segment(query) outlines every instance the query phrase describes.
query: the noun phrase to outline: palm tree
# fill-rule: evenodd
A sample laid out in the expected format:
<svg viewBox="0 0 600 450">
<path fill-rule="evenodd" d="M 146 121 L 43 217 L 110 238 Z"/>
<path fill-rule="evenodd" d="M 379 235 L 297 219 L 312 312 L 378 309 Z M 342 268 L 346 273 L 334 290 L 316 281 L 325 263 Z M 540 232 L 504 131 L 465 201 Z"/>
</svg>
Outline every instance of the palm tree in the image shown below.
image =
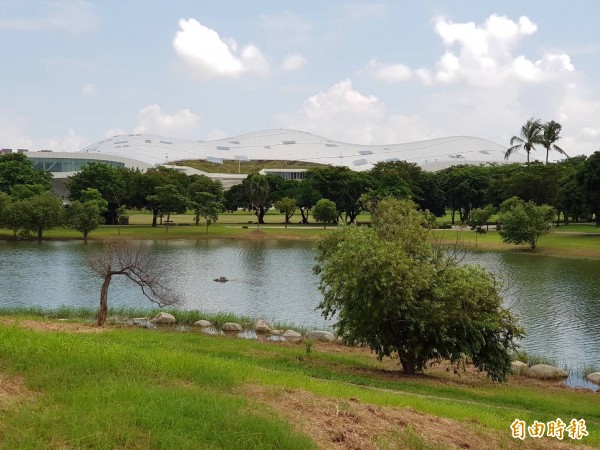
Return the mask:
<svg viewBox="0 0 600 450">
<path fill-rule="evenodd" d="M 559 135 L 562 128 L 560 124 L 554 121 L 550 121 L 542 126 L 543 130 L 541 142 L 547 152 L 546 157 L 546 164 L 548 164 L 548 156 L 550 150 L 554 150 L 563 155 L 567 157 L 569 156 L 559 147 L 554 143 L 561 138 Z"/>
<path fill-rule="evenodd" d="M 258 174 L 254 174 L 249 178 L 248 191 L 248 196 L 251 203 L 256 208 L 257 222 L 257 230 L 261 222 L 264 223 L 263 219 L 269 199 L 270 191 L 270 187 L 266 176 Z"/>
<path fill-rule="evenodd" d="M 531 150 L 535 150 L 534 144 L 539 144 L 541 143 L 543 128 L 540 119 L 531 118 L 521 128 L 520 136 L 513 136 L 510 141 L 511 147 L 506 151 L 505 156 L 506 161 L 515 152 L 523 148 L 527 153 L 527 164 L 529 164 Z"/>
</svg>

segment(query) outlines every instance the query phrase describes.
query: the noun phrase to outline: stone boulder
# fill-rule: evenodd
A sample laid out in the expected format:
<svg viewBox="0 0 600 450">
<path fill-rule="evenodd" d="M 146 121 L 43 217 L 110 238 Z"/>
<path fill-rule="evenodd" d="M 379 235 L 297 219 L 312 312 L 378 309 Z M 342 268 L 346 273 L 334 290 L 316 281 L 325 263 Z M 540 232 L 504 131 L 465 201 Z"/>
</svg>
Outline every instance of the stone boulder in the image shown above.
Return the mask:
<svg viewBox="0 0 600 450">
<path fill-rule="evenodd" d="M 511 364 L 511 372 L 514 374 L 520 375 L 524 375 L 528 368 L 527 364 L 520 361 L 512 361 Z"/>
<path fill-rule="evenodd" d="M 210 321 L 204 320 L 199 320 L 195 322 L 194 321 L 193 326 L 204 328 L 212 326 L 212 324 Z"/>
<path fill-rule="evenodd" d="M 600 372 L 596 372 L 590 374 L 585 378 L 591 382 L 600 385 Z"/>
<path fill-rule="evenodd" d="M 160 312 L 153 320 L 152 318 L 152 322 L 156 324 L 172 324 L 176 323 L 176 321 L 175 317 L 171 314 L 163 312 Z"/>
<path fill-rule="evenodd" d="M 283 337 L 290 341 L 297 341 L 302 340 L 302 335 L 299 333 L 293 330 L 287 330 L 283 333 Z"/>
<path fill-rule="evenodd" d="M 272 328 L 272 326 L 265 320 L 258 320 L 255 326 L 255 331 L 258 333 L 267 333 L 271 332 Z"/>
<path fill-rule="evenodd" d="M 531 367 L 525 372 L 527 376 L 535 378 L 544 379 L 555 379 L 564 378 L 568 377 L 568 373 L 562 369 L 549 365 L 543 364 L 539 364 Z"/>
<path fill-rule="evenodd" d="M 243 328 L 240 324 L 234 323 L 224 323 L 221 328 L 224 331 L 241 331 L 244 329 Z"/>
<path fill-rule="evenodd" d="M 280 336 L 282 335 L 284 331 L 282 330 L 281 330 L 274 329 L 270 330 L 269 334 L 273 336 Z"/>
<path fill-rule="evenodd" d="M 335 336 L 331 332 L 325 331 L 309 331 L 306 336 L 310 339 L 316 341 L 320 341 L 331 342 L 335 340 Z"/>
</svg>

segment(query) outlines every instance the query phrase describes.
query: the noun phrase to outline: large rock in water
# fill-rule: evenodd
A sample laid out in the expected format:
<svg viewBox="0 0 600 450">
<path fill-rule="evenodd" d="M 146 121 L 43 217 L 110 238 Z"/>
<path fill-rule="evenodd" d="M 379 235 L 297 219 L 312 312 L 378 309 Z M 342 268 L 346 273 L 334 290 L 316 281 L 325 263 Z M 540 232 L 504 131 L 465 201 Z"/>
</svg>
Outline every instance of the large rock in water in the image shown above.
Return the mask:
<svg viewBox="0 0 600 450">
<path fill-rule="evenodd" d="M 568 373 L 562 369 L 549 365 L 542 364 L 538 364 L 531 367 L 526 371 L 526 375 L 530 377 L 542 379 L 555 379 L 564 378 L 568 377 Z"/>
<path fill-rule="evenodd" d="M 265 320 L 258 320 L 255 326 L 255 331 L 258 333 L 269 333 L 272 329 L 271 325 Z"/>
<path fill-rule="evenodd" d="M 600 372 L 594 372 L 596 373 L 592 373 L 587 376 L 587 380 L 588 380 L 593 383 L 600 385 Z"/>
<path fill-rule="evenodd" d="M 296 331 L 291 330 L 287 330 L 283 333 L 283 337 L 291 341 L 298 341 L 302 339 L 302 335 L 301 334 L 296 332 Z"/>
<path fill-rule="evenodd" d="M 193 326 L 201 327 L 204 328 L 209 327 L 213 324 L 209 321 L 205 320 L 199 320 L 195 322 L 194 321 Z"/>
<path fill-rule="evenodd" d="M 241 331 L 244 329 L 243 328 L 240 324 L 234 323 L 224 323 L 221 328 L 224 331 Z"/>
<path fill-rule="evenodd" d="M 175 317 L 171 314 L 163 312 L 160 312 L 152 321 L 153 323 L 160 324 L 172 324 L 176 323 L 176 321 Z"/>
<path fill-rule="evenodd" d="M 511 372 L 514 374 L 520 375 L 524 374 L 527 370 L 528 367 L 527 364 L 520 361 L 512 361 L 511 364 Z"/>
<path fill-rule="evenodd" d="M 325 331 L 309 331 L 306 336 L 310 339 L 316 341 L 320 341 L 331 342 L 335 340 L 335 336 L 331 332 Z"/>
</svg>

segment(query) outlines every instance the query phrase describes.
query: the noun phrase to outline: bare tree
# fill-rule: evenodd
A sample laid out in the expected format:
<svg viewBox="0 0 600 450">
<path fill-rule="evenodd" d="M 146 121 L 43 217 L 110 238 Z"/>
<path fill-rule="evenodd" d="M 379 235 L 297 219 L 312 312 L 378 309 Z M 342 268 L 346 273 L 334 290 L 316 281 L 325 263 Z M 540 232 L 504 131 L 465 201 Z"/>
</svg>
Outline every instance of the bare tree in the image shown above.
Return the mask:
<svg viewBox="0 0 600 450">
<path fill-rule="evenodd" d="M 107 316 L 107 297 L 109 285 L 114 275 L 123 275 L 141 288 L 143 294 L 152 302 L 162 307 L 169 305 L 175 305 L 181 302 L 181 297 L 168 286 L 168 266 L 161 262 L 158 254 L 151 251 L 150 245 L 143 241 L 136 241 L 116 239 L 105 241 L 101 251 L 89 255 L 87 261 L 88 266 L 104 280 L 102 286 L 97 321 L 97 326 L 103 326 Z"/>
</svg>

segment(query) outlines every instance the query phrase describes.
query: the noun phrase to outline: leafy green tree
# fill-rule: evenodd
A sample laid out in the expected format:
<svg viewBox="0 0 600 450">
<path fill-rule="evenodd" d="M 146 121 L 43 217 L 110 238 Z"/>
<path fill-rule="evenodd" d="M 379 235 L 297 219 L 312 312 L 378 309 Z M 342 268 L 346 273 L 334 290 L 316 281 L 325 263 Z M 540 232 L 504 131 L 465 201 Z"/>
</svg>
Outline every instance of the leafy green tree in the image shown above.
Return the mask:
<svg viewBox="0 0 600 450">
<path fill-rule="evenodd" d="M 600 151 L 595 151 L 585 162 L 585 163 L 578 173 L 578 179 L 579 183 L 582 187 L 585 196 L 587 208 L 595 217 L 595 222 L 597 227 L 600 227 Z"/>
<path fill-rule="evenodd" d="M 30 198 L 34 196 L 41 194 L 48 189 L 44 185 L 38 184 L 20 184 L 12 187 L 10 193 L 11 197 L 15 199 L 25 199 Z"/>
<path fill-rule="evenodd" d="M 219 214 L 222 209 L 222 204 L 217 199 L 215 195 L 207 192 L 196 192 L 194 197 L 192 199 L 191 203 L 195 213 L 195 221 L 197 226 L 199 223 L 199 218 L 202 217 L 206 220 L 206 232 L 208 232 L 208 228 L 211 223 L 217 221 Z"/>
<path fill-rule="evenodd" d="M 46 192 L 41 194 L 18 202 L 22 210 L 22 215 L 23 223 L 20 229 L 36 234 L 38 239 L 42 239 L 44 232 L 52 228 L 63 225 L 64 221 L 64 208 L 61 198 L 51 192 Z"/>
<path fill-rule="evenodd" d="M 265 215 L 269 205 L 270 186 L 266 176 L 254 173 L 248 176 L 247 192 L 248 198 L 256 212 L 257 218 L 257 229 L 259 229 L 260 224 L 264 224 L 264 215 Z"/>
<path fill-rule="evenodd" d="M 313 218 L 318 222 L 322 222 L 324 225 L 324 229 L 326 229 L 326 224 L 335 222 L 338 216 L 338 212 L 336 207 L 335 202 L 331 201 L 327 199 L 320 199 L 315 205 L 312 210 Z"/>
<path fill-rule="evenodd" d="M 292 196 L 296 201 L 299 208 L 303 224 L 308 224 L 309 213 L 316 203 L 321 199 L 321 195 L 317 189 L 315 189 L 313 182 L 308 179 L 303 179 L 295 183 L 297 184 L 292 192 Z"/>
<path fill-rule="evenodd" d="M 473 209 L 470 213 L 467 223 L 471 230 L 476 231 L 476 248 L 478 243 L 478 235 L 486 233 L 489 229 L 489 221 L 495 212 L 495 208 L 491 205 L 487 205 L 486 207 Z"/>
<path fill-rule="evenodd" d="M 19 231 L 27 224 L 26 220 L 25 211 L 23 205 L 24 200 L 13 199 L 9 202 L 5 203 L 0 218 L 0 223 L 2 227 L 13 231 L 13 237 L 17 238 Z"/>
<path fill-rule="evenodd" d="M 531 118 L 521 127 L 520 136 L 513 136 L 510 141 L 511 147 L 505 152 L 505 158 L 507 161 L 513 153 L 521 149 L 525 150 L 527 154 L 527 165 L 530 161 L 530 154 L 531 150 L 535 150 L 535 145 L 543 143 L 542 142 L 543 127 L 539 119 Z"/>
<path fill-rule="evenodd" d="M 73 201 L 82 201 L 82 196 L 85 190 L 90 188 L 98 190 L 108 205 L 107 211 L 104 215 L 107 224 L 116 226 L 119 222 L 119 209 L 122 205 L 126 197 L 125 182 L 123 171 L 110 165 L 98 162 L 91 162 L 83 166 L 81 171 L 67 179 L 66 186 L 69 191 L 69 199 Z"/>
<path fill-rule="evenodd" d="M 452 224 L 455 224 L 455 213 L 458 212 L 460 222 L 466 222 L 468 218 L 468 213 L 474 208 L 482 207 L 485 203 L 487 193 L 491 180 L 485 168 L 467 165 L 458 165 L 445 169 L 440 172 L 440 177 L 445 196 L 447 203 L 451 210 L 451 216 Z"/>
<path fill-rule="evenodd" d="M 345 214 L 345 220 L 353 223 L 362 210 L 362 205 L 361 196 L 372 188 L 373 182 L 373 178 L 369 173 L 355 172 L 346 167 L 328 167 L 326 168 L 311 169 L 306 172 L 305 177 L 312 182 L 313 186 L 318 190 L 322 198 L 327 198 L 335 203 L 338 211 L 338 218 Z"/>
<path fill-rule="evenodd" d="M 52 178 L 52 174 L 47 171 L 43 171 L 34 169 L 34 162 L 23 153 L 9 153 L 11 154 L 0 155 L 0 192 L 10 193 L 13 187 L 19 185 L 41 185 L 46 190 L 50 189 L 50 185 Z"/>
<path fill-rule="evenodd" d="M 514 340 L 521 337 L 522 331 L 508 310 L 502 309 L 502 302 L 494 276 L 478 266 L 462 265 L 431 244 L 431 232 L 426 225 L 424 216 L 416 211 L 413 203 L 405 200 L 385 199 L 380 202 L 373 216 L 372 227 L 343 227 L 323 237 L 319 243 L 315 273 L 320 276 L 319 288 L 324 295 L 319 307 L 326 318 L 336 318 L 335 328 L 339 336 L 347 343 L 369 346 L 380 358 L 398 356 L 404 372 L 410 374 L 423 370 L 428 361 L 447 358 L 456 363 L 463 356 L 470 357 L 477 368 L 485 371 L 493 380 L 504 381 L 511 368 L 511 353 L 515 347 Z"/>
<path fill-rule="evenodd" d="M 96 229 L 102 224 L 104 223 L 104 218 L 102 215 L 103 210 L 101 206 L 101 202 L 93 200 L 89 200 L 84 202 L 74 201 L 69 204 L 66 209 L 66 225 L 82 233 L 85 241 L 86 240 L 90 232 Z M 106 203 L 101 197 L 102 201 Z"/>
<path fill-rule="evenodd" d="M 171 213 L 184 213 L 189 203 L 188 197 L 182 193 L 180 189 L 175 185 L 171 184 L 156 187 L 156 194 L 147 196 L 148 203 L 155 209 L 159 210 L 162 214 L 166 214 L 167 218 L 166 223 L 166 232 L 168 232 L 170 221 L 170 217 Z"/>
<path fill-rule="evenodd" d="M 439 177 L 434 173 L 424 171 L 418 164 L 405 161 L 389 161 L 376 163 L 374 167 L 369 172 L 373 180 L 373 188 L 369 195 L 371 199 L 370 204 L 375 204 L 374 199 L 380 199 L 390 196 L 396 198 L 410 198 L 417 203 L 422 210 L 428 210 L 436 216 L 443 216 L 445 212 L 444 196 L 440 188 Z"/>
<path fill-rule="evenodd" d="M 275 208 L 279 210 L 281 213 L 285 214 L 285 219 L 284 221 L 286 229 L 290 219 L 294 214 L 297 209 L 297 204 L 296 200 L 288 197 L 284 197 L 274 203 Z"/>
<path fill-rule="evenodd" d="M 531 201 L 526 202 L 517 197 L 513 197 L 507 200 L 501 205 L 499 219 L 501 226 L 499 233 L 503 241 L 507 243 L 513 243 L 518 245 L 526 243 L 530 245 L 531 249 L 535 250 L 539 238 L 549 232 L 551 228 L 551 224 L 556 213 L 554 209 L 548 205 L 537 205 Z"/>
<path fill-rule="evenodd" d="M 563 127 L 558 123 L 554 121 L 546 122 L 542 127 L 542 132 L 541 143 L 546 150 L 546 165 L 548 164 L 549 152 L 553 150 L 564 156 L 568 156 L 564 150 L 555 144 L 560 138 L 560 133 Z"/>
</svg>

